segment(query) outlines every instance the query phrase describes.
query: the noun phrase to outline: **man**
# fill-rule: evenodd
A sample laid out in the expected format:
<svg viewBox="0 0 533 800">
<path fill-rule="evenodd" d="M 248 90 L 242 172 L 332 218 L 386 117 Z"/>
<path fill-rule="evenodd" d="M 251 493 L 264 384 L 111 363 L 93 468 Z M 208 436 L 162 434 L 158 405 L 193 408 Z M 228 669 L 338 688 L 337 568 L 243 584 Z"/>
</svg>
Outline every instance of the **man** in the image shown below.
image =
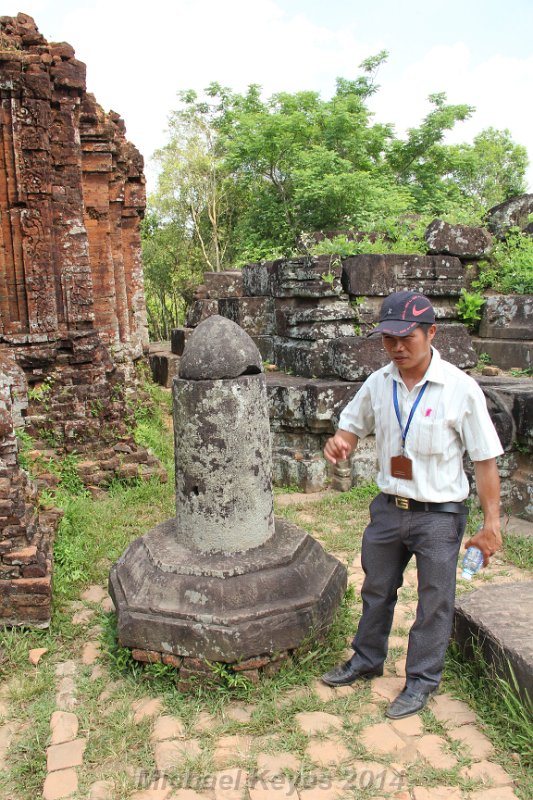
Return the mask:
<svg viewBox="0 0 533 800">
<path fill-rule="evenodd" d="M 381 492 L 370 504 L 370 522 L 363 535 L 362 564 L 365 574 L 362 590 L 363 611 L 353 643 L 353 658 L 324 675 L 322 680 L 333 688 L 382 674 L 398 589 L 402 585 L 404 568 L 414 554 L 418 576 L 418 602 L 416 618 L 409 635 L 405 688 L 388 707 L 385 715 L 396 720 L 419 712 L 439 685 L 453 618 L 457 560 L 468 512 L 463 503 L 470 489 L 462 466 L 465 449 L 474 463 L 477 490 L 484 516 L 484 527 L 465 544 L 477 546 L 484 554 L 484 566 L 501 546 L 499 501 L 500 491 L 496 457 L 503 452 L 478 383 L 442 358 L 431 344 L 436 331 L 434 308 L 424 295 L 406 290 L 389 295 L 382 304 L 379 326 L 370 334 L 380 333 L 391 363 L 371 375 L 341 414 L 338 431 L 327 442 L 323 453 L 332 464 L 348 458 L 362 438 L 375 432 L 379 467 L 377 482 Z"/>
</svg>

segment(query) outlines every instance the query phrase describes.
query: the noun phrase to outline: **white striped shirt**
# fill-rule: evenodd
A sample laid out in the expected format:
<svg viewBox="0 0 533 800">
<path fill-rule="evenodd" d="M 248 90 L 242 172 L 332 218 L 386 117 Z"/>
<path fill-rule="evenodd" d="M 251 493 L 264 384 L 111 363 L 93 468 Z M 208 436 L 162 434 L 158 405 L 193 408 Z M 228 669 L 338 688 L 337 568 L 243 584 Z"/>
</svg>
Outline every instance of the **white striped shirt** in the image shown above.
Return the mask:
<svg viewBox="0 0 533 800">
<path fill-rule="evenodd" d="M 481 461 L 501 455 L 503 451 L 497 434 L 488 412 L 483 392 L 475 380 L 441 358 L 437 350 L 432 347 L 432 359 L 424 377 L 409 391 L 403 381 L 396 365 L 392 362 L 369 377 L 356 395 L 347 405 L 340 416 L 339 428 L 354 434 L 360 439 L 375 432 L 379 467 L 377 483 L 382 492 L 428 502 L 460 502 L 468 496 L 469 486 L 463 467 L 463 455 L 465 450 L 473 461 Z M 427 387 L 413 416 L 405 444 L 405 455 L 413 461 L 413 478 L 409 480 L 391 476 L 390 457 L 402 454 L 402 437 L 393 402 L 393 380 L 397 381 L 401 420 L 404 427 L 419 390 L 428 381 Z"/>
</svg>

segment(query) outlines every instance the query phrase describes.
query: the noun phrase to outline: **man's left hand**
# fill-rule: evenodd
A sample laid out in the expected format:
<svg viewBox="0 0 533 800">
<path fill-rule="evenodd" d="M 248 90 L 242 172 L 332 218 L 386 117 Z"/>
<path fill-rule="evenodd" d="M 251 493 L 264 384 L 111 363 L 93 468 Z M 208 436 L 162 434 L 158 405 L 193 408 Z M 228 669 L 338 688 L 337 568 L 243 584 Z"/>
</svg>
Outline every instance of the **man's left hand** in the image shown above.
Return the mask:
<svg viewBox="0 0 533 800">
<path fill-rule="evenodd" d="M 499 528 L 483 525 L 485 526 L 466 542 L 464 546 L 466 550 L 470 546 L 478 547 L 484 555 L 484 568 L 488 565 L 491 556 L 501 549 L 502 545 L 502 538 Z"/>
</svg>

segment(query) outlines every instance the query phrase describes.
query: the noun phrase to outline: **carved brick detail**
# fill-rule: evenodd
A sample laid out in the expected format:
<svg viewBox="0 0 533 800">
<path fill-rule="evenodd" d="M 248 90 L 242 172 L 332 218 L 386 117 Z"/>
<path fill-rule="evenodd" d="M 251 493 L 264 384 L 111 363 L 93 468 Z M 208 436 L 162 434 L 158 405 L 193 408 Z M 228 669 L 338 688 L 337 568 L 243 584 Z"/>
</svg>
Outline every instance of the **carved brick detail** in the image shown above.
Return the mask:
<svg viewBox="0 0 533 800">
<path fill-rule="evenodd" d="M 29 15 L 20 14 L 0 20 L 0 342 L 0 622 L 46 625 L 50 614 L 51 547 L 58 514 L 37 511 L 36 492 L 41 485 L 57 485 L 57 477 L 43 472 L 34 486 L 19 465 L 14 428 L 23 428 L 32 436 L 35 453 L 76 452 L 84 455 L 85 472 L 80 468 L 80 478 L 96 493 L 114 477 L 147 477 L 164 472 L 155 458 L 134 443 L 128 429 L 126 394 L 136 381 L 134 363 L 147 353 L 148 340 L 140 250 L 140 225 L 146 203 L 142 156 L 126 138 L 124 123 L 115 112 L 105 113 L 86 89 L 86 69 L 69 44 L 48 44 Z"/>
</svg>

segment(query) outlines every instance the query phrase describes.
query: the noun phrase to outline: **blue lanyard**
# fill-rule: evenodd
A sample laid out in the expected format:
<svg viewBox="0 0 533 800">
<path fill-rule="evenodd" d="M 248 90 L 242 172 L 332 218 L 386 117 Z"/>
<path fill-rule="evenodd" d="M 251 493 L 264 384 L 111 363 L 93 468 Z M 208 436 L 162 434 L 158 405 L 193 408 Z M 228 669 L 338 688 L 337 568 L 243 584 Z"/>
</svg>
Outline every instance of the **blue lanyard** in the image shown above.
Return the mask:
<svg viewBox="0 0 533 800">
<path fill-rule="evenodd" d="M 398 399 L 397 381 L 393 380 L 393 397 L 395 412 L 400 428 L 402 440 L 402 451 L 404 450 L 406 438 L 412 419 L 424 392 L 428 384 L 428 381 L 421 387 L 414 402 L 409 415 L 405 428 L 402 427 L 401 417 Z"/>
</svg>

